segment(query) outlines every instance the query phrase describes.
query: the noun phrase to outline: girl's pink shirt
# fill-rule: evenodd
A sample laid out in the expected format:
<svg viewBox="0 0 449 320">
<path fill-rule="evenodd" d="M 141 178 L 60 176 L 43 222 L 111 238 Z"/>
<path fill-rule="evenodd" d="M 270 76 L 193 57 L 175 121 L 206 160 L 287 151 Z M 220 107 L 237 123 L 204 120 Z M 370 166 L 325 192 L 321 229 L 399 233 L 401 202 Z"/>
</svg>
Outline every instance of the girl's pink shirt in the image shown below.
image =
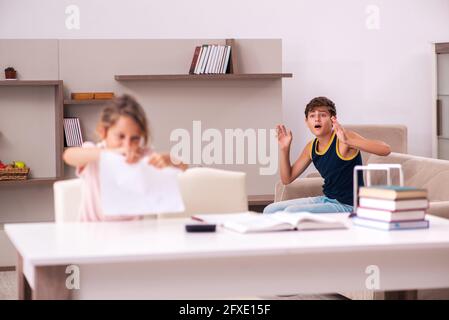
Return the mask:
<svg viewBox="0 0 449 320">
<path fill-rule="evenodd" d="M 99 160 L 96 160 L 83 167 L 76 167 L 76 175 L 81 178 L 82 184 L 82 194 L 81 207 L 79 216 L 79 220 L 83 222 L 116 221 L 128 221 L 141 219 L 141 216 L 128 216 L 108 217 L 103 214 L 101 204 L 101 195 L 99 173 Z M 85 142 L 82 147 L 85 148 L 105 148 L 105 143 L 103 142 L 96 144 L 92 142 Z M 146 153 L 149 154 L 151 150 L 147 149 Z"/>
</svg>

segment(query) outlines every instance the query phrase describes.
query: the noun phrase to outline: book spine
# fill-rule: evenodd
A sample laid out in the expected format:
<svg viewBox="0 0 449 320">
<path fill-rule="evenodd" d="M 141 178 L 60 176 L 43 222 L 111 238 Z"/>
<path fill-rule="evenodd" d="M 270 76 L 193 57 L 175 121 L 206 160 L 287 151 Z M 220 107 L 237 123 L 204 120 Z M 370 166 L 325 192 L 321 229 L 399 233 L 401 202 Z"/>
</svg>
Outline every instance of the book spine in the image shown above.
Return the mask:
<svg viewBox="0 0 449 320">
<path fill-rule="evenodd" d="M 219 73 L 220 75 L 222 66 L 223 60 L 224 46 L 219 46 L 219 51 L 218 62 L 215 71 L 218 75 Z"/>
<path fill-rule="evenodd" d="M 210 48 L 208 58 L 205 66 L 205 70 L 204 73 L 207 74 L 208 74 L 213 57 L 214 47 L 213 45 L 210 45 Z"/>
<path fill-rule="evenodd" d="M 216 69 L 218 62 L 220 48 L 217 44 L 217 46 L 214 47 L 216 47 L 214 57 L 214 61 L 212 66 L 211 71 L 212 74 L 216 74 Z"/>
<path fill-rule="evenodd" d="M 213 73 L 213 71 L 212 71 L 214 66 L 217 49 L 217 46 L 213 44 L 211 54 L 210 56 L 209 63 L 207 67 L 206 73 L 209 74 Z"/>
<path fill-rule="evenodd" d="M 72 137 L 72 146 L 76 147 L 78 145 L 76 131 L 75 119 L 73 118 L 71 118 L 70 121 L 71 125 Z"/>
<path fill-rule="evenodd" d="M 370 219 L 364 218 L 358 218 L 356 217 L 352 219 L 355 225 L 388 231 L 389 230 L 397 230 L 418 229 L 429 228 L 429 221 L 427 220 L 408 221 L 392 222 L 387 222 Z"/>
<path fill-rule="evenodd" d="M 226 54 L 225 61 L 223 69 L 223 73 L 226 74 L 227 72 L 228 67 L 229 63 L 230 56 L 231 50 L 231 46 L 226 46 Z"/>
<path fill-rule="evenodd" d="M 205 72 L 208 61 L 210 55 L 211 47 L 210 45 L 207 45 L 206 51 L 204 59 L 200 72 L 200 74 L 204 74 Z"/>
<path fill-rule="evenodd" d="M 197 46 L 194 51 L 194 53 L 191 64 L 189 71 L 189 74 L 194 74 L 197 61 L 198 61 L 199 54 L 201 49 L 201 46 Z"/>
<path fill-rule="evenodd" d="M 81 147 L 83 143 L 83 140 L 80 126 L 80 122 L 79 118 L 76 118 L 75 121 L 75 125 L 76 125 L 78 141 L 77 146 Z"/>
<path fill-rule="evenodd" d="M 203 45 L 203 48 L 201 58 L 200 64 L 198 68 L 198 74 L 200 74 L 202 73 L 202 69 L 204 65 L 205 60 L 207 55 L 208 46 L 207 45 Z"/>
<path fill-rule="evenodd" d="M 68 127 L 67 120 L 65 117 L 63 120 L 64 133 L 65 139 L 65 143 L 66 147 L 69 147 L 68 134 Z"/>
<path fill-rule="evenodd" d="M 205 45 L 202 45 L 200 51 L 198 60 L 196 64 L 194 73 L 197 74 L 199 74 L 200 68 L 204 59 L 205 51 Z"/>
<path fill-rule="evenodd" d="M 69 128 L 69 143 L 70 143 L 69 147 L 73 147 L 75 144 L 75 140 L 73 138 L 73 130 L 72 119 L 67 119 L 67 121 Z"/>
</svg>

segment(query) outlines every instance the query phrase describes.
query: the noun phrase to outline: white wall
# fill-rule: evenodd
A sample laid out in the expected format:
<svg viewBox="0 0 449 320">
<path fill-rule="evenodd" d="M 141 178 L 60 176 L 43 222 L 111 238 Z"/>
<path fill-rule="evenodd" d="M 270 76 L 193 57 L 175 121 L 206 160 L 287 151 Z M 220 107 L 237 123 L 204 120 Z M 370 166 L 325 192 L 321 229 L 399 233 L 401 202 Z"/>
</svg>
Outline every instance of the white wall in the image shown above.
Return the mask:
<svg viewBox="0 0 449 320">
<path fill-rule="evenodd" d="M 261 38 L 283 38 L 284 72 L 294 72 L 294 79 L 284 79 L 284 119 L 286 124 L 293 128 L 295 136 L 294 153 L 299 152 L 305 142 L 311 138 L 303 122 L 303 110 L 306 103 L 315 95 L 327 95 L 336 102 L 341 123 L 398 123 L 407 125 L 409 129 L 409 153 L 426 156 L 431 156 L 432 98 L 431 42 L 449 41 L 449 0 L 290 0 L 269 1 L 265 0 L 240 0 L 214 1 L 209 0 L 123 1 L 108 1 L 76 0 L 64 1 L 0 0 L 0 38 Z M 68 30 L 65 26 L 65 7 L 70 4 L 78 5 L 80 12 L 80 30 Z M 365 26 L 369 15 L 365 12 L 368 5 L 376 5 L 380 10 L 380 30 L 370 30 Z"/>
</svg>

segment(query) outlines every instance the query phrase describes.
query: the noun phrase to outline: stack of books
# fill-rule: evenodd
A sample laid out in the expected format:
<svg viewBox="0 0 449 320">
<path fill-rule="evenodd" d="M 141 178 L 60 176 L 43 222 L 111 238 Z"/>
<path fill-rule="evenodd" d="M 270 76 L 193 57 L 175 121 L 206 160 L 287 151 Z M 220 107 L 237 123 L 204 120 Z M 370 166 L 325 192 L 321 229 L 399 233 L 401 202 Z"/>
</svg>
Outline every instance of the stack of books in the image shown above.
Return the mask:
<svg viewBox="0 0 449 320">
<path fill-rule="evenodd" d="M 82 146 L 83 142 L 83 138 L 81 130 L 79 118 L 64 118 L 63 125 L 64 129 L 65 141 L 65 146 L 68 147 L 78 147 Z"/>
<path fill-rule="evenodd" d="M 230 59 L 231 50 L 231 46 L 227 45 L 203 45 L 196 47 L 194 53 L 190 69 L 188 74 L 223 74 L 227 73 L 228 68 Z"/>
<path fill-rule="evenodd" d="M 361 187 L 359 191 L 359 206 L 357 209 L 356 215 L 353 219 L 353 223 L 356 225 L 385 230 L 396 230 L 425 228 L 429 228 L 429 222 L 425 219 L 426 211 L 429 205 L 427 197 L 427 190 L 412 187 L 396 186 L 391 185 L 387 186 L 381 186 Z"/>
</svg>

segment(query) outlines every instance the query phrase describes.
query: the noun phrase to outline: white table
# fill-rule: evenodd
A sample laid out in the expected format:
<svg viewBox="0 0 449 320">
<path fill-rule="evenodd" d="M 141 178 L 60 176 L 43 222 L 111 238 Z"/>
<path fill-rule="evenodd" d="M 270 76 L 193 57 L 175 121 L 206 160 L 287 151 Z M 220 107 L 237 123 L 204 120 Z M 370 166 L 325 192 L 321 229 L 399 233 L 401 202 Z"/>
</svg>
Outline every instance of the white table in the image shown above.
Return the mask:
<svg viewBox="0 0 449 320">
<path fill-rule="evenodd" d="M 65 298 L 84 299 L 99 298 L 200 299 L 273 294 L 342 292 L 366 289 L 367 266 L 376 265 L 380 272 L 380 290 L 402 290 L 449 287 L 449 220 L 429 216 L 431 229 L 387 232 L 358 227 L 352 227 L 346 230 L 278 232 L 253 234 L 241 234 L 219 228 L 216 233 L 185 233 L 184 226 L 188 219 L 149 220 L 130 222 L 55 224 L 51 223 L 9 224 L 5 226 L 6 232 L 18 252 L 19 293 L 21 298 Z M 67 265 L 78 265 L 80 273 L 80 290 L 68 290 L 64 284 L 67 277 L 65 273 Z M 346 214 L 330 215 L 348 221 Z"/>
</svg>

